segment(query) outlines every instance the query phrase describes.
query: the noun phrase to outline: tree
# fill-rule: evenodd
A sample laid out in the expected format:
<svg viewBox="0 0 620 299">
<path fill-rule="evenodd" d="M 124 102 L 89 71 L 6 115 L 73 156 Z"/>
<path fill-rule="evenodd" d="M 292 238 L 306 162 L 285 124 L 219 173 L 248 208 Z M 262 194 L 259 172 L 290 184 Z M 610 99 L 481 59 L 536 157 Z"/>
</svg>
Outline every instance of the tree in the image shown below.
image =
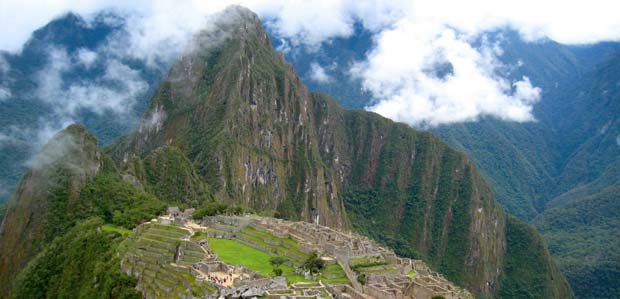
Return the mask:
<svg viewBox="0 0 620 299">
<path fill-rule="evenodd" d="M 282 269 L 280 269 L 280 266 L 286 262 L 286 259 L 280 256 L 275 256 L 270 259 L 270 263 L 273 267 L 274 268 L 273 271 L 276 276 L 281 276 L 282 274 Z"/>
<path fill-rule="evenodd" d="M 438 295 L 431 297 L 431 299 L 445 299 L 445 297 L 441 295 Z"/>
<path fill-rule="evenodd" d="M 274 275 L 277 276 L 282 276 L 282 271 L 283 273 L 282 269 L 278 268 L 274 268 L 273 271 Z"/>
<path fill-rule="evenodd" d="M 357 280 L 362 286 L 366 285 L 367 281 L 367 277 L 365 273 L 363 273 L 357 276 Z"/>
<path fill-rule="evenodd" d="M 317 251 L 313 251 L 310 255 L 302 265 L 302 268 L 309 271 L 313 274 L 316 274 L 320 272 L 320 271 L 324 266 L 324 262 L 320 257 Z"/>
</svg>

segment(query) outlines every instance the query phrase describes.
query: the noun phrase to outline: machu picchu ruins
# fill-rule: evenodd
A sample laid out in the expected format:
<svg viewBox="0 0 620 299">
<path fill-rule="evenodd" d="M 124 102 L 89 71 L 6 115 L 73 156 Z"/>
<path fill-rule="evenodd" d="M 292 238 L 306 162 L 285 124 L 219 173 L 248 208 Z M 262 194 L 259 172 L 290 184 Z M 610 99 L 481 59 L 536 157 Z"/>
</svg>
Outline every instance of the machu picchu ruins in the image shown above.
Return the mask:
<svg viewBox="0 0 620 299">
<path fill-rule="evenodd" d="M 289 221 L 252 215 L 234 216 L 215 215 L 196 220 L 192 219 L 193 208 L 182 211 L 175 207 L 170 207 L 166 214 L 138 226 L 121 246 L 122 268 L 125 273 L 132 275 L 138 279 L 137 287 L 146 299 L 173 298 L 226 298 L 317 299 L 321 298 L 364 299 L 429 299 L 435 296 L 451 299 L 473 298 L 467 291 L 454 285 L 439 274 L 432 271 L 423 261 L 399 257 L 392 251 L 363 236 L 350 232 L 344 232 L 314 223 Z M 314 256 L 320 261 L 320 270 L 315 272 L 303 266 Z M 276 256 L 281 262 L 273 262 Z"/>
</svg>

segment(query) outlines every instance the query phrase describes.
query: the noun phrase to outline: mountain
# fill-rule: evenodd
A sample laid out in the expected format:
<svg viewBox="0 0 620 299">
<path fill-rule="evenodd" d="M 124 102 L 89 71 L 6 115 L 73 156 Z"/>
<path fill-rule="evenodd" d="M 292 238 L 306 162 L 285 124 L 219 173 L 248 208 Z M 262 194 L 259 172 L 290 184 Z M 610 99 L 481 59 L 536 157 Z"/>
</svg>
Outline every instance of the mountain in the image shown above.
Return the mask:
<svg viewBox="0 0 620 299">
<path fill-rule="evenodd" d="M 157 89 L 137 130 L 112 143 L 106 150 L 130 174 L 135 167 L 133 161 L 163 147 L 172 146 L 181 150 L 207 183 L 215 198 L 288 219 L 302 219 L 341 228 L 353 228 L 389 245 L 402 254 L 420 257 L 454 281 L 467 287 L 480 296 L 515 295 L 520 289 L 524 295 L 559 297 L 570 296 L 570 291 L 535 231 L 514 218 L 507 217 L 493 199 L 493 195 L 471 161 L 463 154 L 452 149 L 428 132 L 420 132 L 365 111 L 341 109 L 328 95 L 308 91 L 290 65 L 274 50 L 257 17 L 247 10 L 229 11 L 217 30 L 199 33 L 189 51 L 183 54 Z M 519 257 L 528 256 L 528 262 L 517 267 Z"/>
<path fill-rule="evenodd" d="M 585 226 L 582 215 L 596 215 L 598 208 L 586 213 L 587 206 L 613 208 L 613 189 L 618 185 L 613 175 L 619 157 L 617 116 L 620 112 L 618 108 L 618 59 L 620 44 L 611 42 L 590 45 L 568 46 L 549 40 L 525 43 L 517 33 L 507 29 L 485 35 L 486 40 L 497 44 L 504 50 L 499 59 L 508 66 L 519 66 L 502 75 L 512 79 L 519 79 L 523 76 L 529 77 L 533 85 L 542 88 L 542 98 L 534 107 L 535 122 L 524 123 L 508 122 L 488 117 L 472 122 L 439 126 L 430 130 L 452 146 L 467 153 L 477 165 L 504 208 L 510 213 L 525 221 L 531 221 L 542 231 L 552 253 L 559 258 L 560 265 L 580 298 L 607 298 L 613 293 L 618 270 L 612 248 L 617 234 L 617 219 L 613 213 L 605 213 L 600 226 Z M 312 90 L 330 91 L 339 103 L 352 108 L 361 108 L 372 103 L 372 94 L 364 94 L 360 81 L 347 79 L 347 73 L 351 63 L 364 58 L 365 53 L 371 49 L 372 43 L 368 33 L 358 26 L 352 36 L 323 44 L 315 55 L 303 49 L 287 52 L 286 57 L 300 71 L 303 80 Z M 318 81 L 312 77 L 311 66 L 313 62 L 325 67 L 328 76 L 336 79 L 329 81 Z M 592 241 L 579 237 L 581 233 L 600 236 L 599 241 Z M 583 259 L 585 250 L 591 253 L 599 262 Z M 573 207 L 572 200 L 582 200 L 580 208 Z M 562 210 L 562 220 L 555 219 Z M 333 61 L 346 62 L 335 65 Z M 598 276 L 591 273 L 607 273 Z M 273 40 L 279 46 L 279 40 Z M 564 226 L 559 223 L 571 223 Z"/>
<path fill-rule="evenodd" d="M 584 296 L 595 298 L 611 298 L 619 293 L 617 281 L 620 281 L 620 258 L 616 249 L 620 244 L 617 237 L 620 232 L 620 203 L 619 199 L 620 183 L 620 123 L 618 117 L 620 113 L 620 87 L 617 80 L 620 69 L 620 54 L 615 54 L 597 66 L 585 76 L 583 81 L 575 86 L 576 100 L 566 113 L 573 113 L 568 117 L 574 117 L 578 122 L 565 124 L 562 129 L 579 141 L 576 149 L 567 160 L 558 183 L 559 195 L 549 200 L 546 210 L 534 219 L 533 223 L 545 236 L 550 247 L 558 259 L 575 288 L 583 291 Z"/>
<path fill-rule="evenodd" d="M 0 231 L 0 277 L 5 278 L 3 294 L 13 285 L 16 297 L 32 294 L 58 294 L 53 286 L 60 276 L 47 277 L 44 273 L 69 273 L 74 279 L 99 277 L 66 261 L 90 258 L 72 251 L 66 244 L 90 239 L 99 240 L 97 224 L 103 222 L 130 228 L 162 210 L 163 202 L 191 206 L 202 206 L 216 200 L 288 219 L 301 219 L 364 233 L 392 247 L 400 254 L 424 259 L 430 266 L 482 298 L 571 298 L 570 288 L 554 263 L 539 235 L 528 225 L 504 213 L 472 161 L 430 133 L 419 131 L 369 112 L 342 109 L 328 95 L 309 92 L 291 66 L 274 50 L 256 15 L 245 9 L 236 7 L 225 11 L 214 29 L 201 32 L 159 85 L 137 129 L 111 143 L 101 152 L 83 126 L 71 126 L 53 139 L 52 144 L 66 136 L 78 136 L 78 148 L 60 156 L 40 172 L 32 170 L 24 176 L 7 212 Z M 112 289 L 86 283 L 75 287 L 75 292 L 95 288 L 104 295 Z M 95 269 L 112 269 L 100 257 L 91 262 L 101 265 Z M 87 173 L 64 165 L 89 166 Z M 15 255 L 14 246 L 24 246 L 23 255 Z M 31 260 L 15 281 L 9 280 Z M 59 173 L 55 181 L 48 179 L 47 173 Z M 101 277 L 120 277 L 111 270 Z M 72 280 L 61 280 L 63 286 L 70 288 Z M 57 255 L 59 250 L 66 250 L 67 254 Z"/>
<path fill-rule="evenodd" d="M 12 201 L 8 203 L 6 214 L 0 227 L 0 293 L 3 298 L 9 297 L 12 286 L 16 286 L 19 291 L 12 294 L 15 298 L 26 298 L 63 297 L 51 286 L 70 285 L 91 285 L 92 296 L 99 294 L 97 288 L 111 287 L 98 284 L 88 275 L 100 275 L 104 270 L 106 275 L 121 275 L 117 260 L 108 258 L 119 240 L 118 236 L 107 236 L 96 232 L 103 221 L 129 227 L 163 212 L 165 205 L 153 196 L 123 181 L 114 161 L 99 149 L 96 138 L 80 125 L 71 125 L 54 136 L 38 155 L 33 165 L 23 176 Z M 73 297 L 78 293 L 69 291 L 68 295 Z M 94 268 L 84 268 L 87 264 Z"/>
</svg>

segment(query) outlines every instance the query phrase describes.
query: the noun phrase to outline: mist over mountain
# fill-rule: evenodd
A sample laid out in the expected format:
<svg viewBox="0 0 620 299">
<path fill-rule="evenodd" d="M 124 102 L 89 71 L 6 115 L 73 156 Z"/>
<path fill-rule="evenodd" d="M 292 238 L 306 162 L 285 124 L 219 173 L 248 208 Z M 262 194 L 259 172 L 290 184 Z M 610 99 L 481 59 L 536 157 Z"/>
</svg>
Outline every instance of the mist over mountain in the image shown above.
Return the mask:
<svg viewBox="0 0 620 299">
<path fill-rule="evenodd" d="M 145 60 L 133 58 L 113 48 L 114 44 L 126 39 L 123 23 L 125 19 L 115 14 L 104 12 L 88 20 L 74 14 L 67 14 L 36 31 L 20 53 L 16 54 L 5 52 L 0 53 L 7 70 L 0 73 L 0 80 L 12 94 L 0 103 L 0 152 L 1 158 L 0 200 L 6 201 L 14 189 L 17 181 L 33 157 L 55 132 L 74 122 L 84 123 L 95 133 L 104 145 L 135 126 L 156 84 L 166 72 L 168 62 L 162 60 L 158 66 L 149 66 Z"/>
<path fill-rule="evenodd" d="M 434 248 L 430 239 L 409 240 L 406 236 L 415 216 L 403 215 L 398 225 L 389 222 L 390 210 L 360 208 L 367 206 L 402 205 L 407 194 L 419 194 L 420 190 L 400 188 L 395 194 L 384 194 L 387 182 L 364 172 L 376 169 L 377 159 L 365 158 L 366 143 L 357 144 L 345 137 L 375 133 L 390 140 L 380 159 L 390 173 L 390 161 L 412 144 L 399 141 L 391 126 L 381 121 L 368 121 L 350 111 L 343 112 L 317 90 L 330 95 L 344 108 L 366 108 L 435 134 L 453 147 L 466 153 L 477 166 L 498 202 L 509 213 L 537 227 L 578 298 L 614 298 L 620 278 L 620 258 L 615 255 L 620 231 L 617 196 L 620 149 L 619 97 L 620 44 L 612 42 L 568 46 L 549 39 L 525 40 L 521 31 L 505 27 L 466 39 L 445 37 L 469 51 L 466 61 L 479 63 L 473 73 L 461 73 L 466 64 L 457 64 L 449 46 L 438 46 L 445 53 L 432 56 L 431 63 L 401 64 L 402 77 L 378 76 L 372 62 L 387 57 L 413 61 L 419 56 L 388 51 L 399 47 L 377 47 L 390 41 L 390 34 L 412 33 L 414 29 L 406 24 L 394 28 L 372 27 L 358 19 L 351 21 L 350 33 L 331 36 L 324 42 L 305 44 L 298 35 L 287 36 L 277 29 L 278 20 L 263 20 L 269 40 L 291 65 L 307 89 L 311 107 L 288 107 L 287 116 L 309 108 L 323 114 L 325 106 L 347 124 L 343 127 L 316 128 L 315 133 L 304 133 L 305 142 L 317 133 L 316 145 L 302 144 L 303 160 L 324 159 L 325 132 L 340 132 L 331 137 L 345 141 L 335 148 L 362 148 L 350 155 L 368 163 L 368 170 L 351 169 L 353 181 L 365 183 L 344 188 L 326 166 L 304 165 L 305 179 L 323 173 L 323 178 L 307 184 L 316 185 L 332 180 L 332 190 L 311 189 L 314 201 L 290 190 L 296 184 L 270 181 L 271 187 L 228 182 L 245 171 L 255 180 L 273 180 L 274 176 L 297 177 L 290 169 L 303 165 L 267 167 L 260 154 L 234 163 L 225 153 L 246 153 L 249 149 L 218 145 L 219 129 L 226 128 L 244 144 L 285 144 L 292 139 L 275 140 L 264 120 L 276 117 L 268 112 L 251 119 L 247 125 L 255 130 L 244 131 L 213 115 L 227 111 L 229 119 L 245 119 L 229 110 L 200 110 L 209 121 L 204 130 L 210 136 L 199 142 L 187 125 L 205 125 L 194 115 L 189 122 L 183 113 L 196 107 L 196 86 L 201 86 L 200 68 L 186 74 L 188 62 L 209 58 L 210 53 L 184 61 L 186 68 L 168 69 L 181 50 L 165 48 L 157 55 L 136 54 L 121 47 L 129 34 L 125 16 L 108 11 L 85 18 L 68 13 L 35 32 L 20 53 L 0 52 L 0 199 L 7 201 L 25 170 L 35 166 L 35 155 L 55 132 L 73 122 L 84 123 L 103 146 L 117 140 L 105 150 L 118 162 L 131 152 L 142 158 L 120 166 L 123 175 L 152 195 L 189 204 L 216 197 L 251 206 L 259 210 L 275 211 L 284 217 L 306 219 L 315 208 L 327 224 L 354 228 L 406 252 L 429 259 L 459 283 L 474 285 L 480 282 L 466 281 L 452 265 L 441 265 L 449 254 L 445 247 Z M 443 104 L 454 110 L 415 110 L 428 103 L 422 100 L 411 105 L 397 99 L 421 96 L 450 99 Z M 477 99 L 490 94 L 503 98 L 500 102 L 475 101 L 474 113 L 455 114 L 470 107 L 459 105 L 461 97 Z M 474 79 L 487 88 L 485 93 L 450 88 L 459 82 L 450 78 Z M 507 216 L 505 230 L 536 236 L 530 228 Z M 186 93 L 181 106 L 168 104 L 170 89 Z M 179 165 L 170 171 L 184 179 L 175 181 L 173 175 L 157 172 L 164 165 Z M 534 236 L 529 244 L 544 254 L 546 246 Z M 505 272 L 518 263 L 517 259 L 505 261 Z M 250 103 L 247 113 L 265 107 Z M 442 161 L 446 156 L 434 151 L 430 156 Z M 267 193 L 281 200 L 269 201 L 262 197 Z M 180 87 L 178 81 L 190 80 L 193 85 Z M 428 81 L 409 80 L 412 73 Z M 342 198 L 332 203 L 330 194 L 338 194 Z M 137 127 L 139 132 L 117 139 Z M 225 170 L 214 173 L 209 169 L 226 166 Z M 518 112 L 506 113 L 506 103 Z M 162 127 L 162 123 L 176 118 L 172 125 Z M 148 142 L 136 137 L 146 133 Z M 263 140 L 250 139 L 249 136 L 262 136 Z M 180 191 L 189 195 L 175 198 Z M 224 82 L 236 81 L 227 76 Z"/>
</svg>

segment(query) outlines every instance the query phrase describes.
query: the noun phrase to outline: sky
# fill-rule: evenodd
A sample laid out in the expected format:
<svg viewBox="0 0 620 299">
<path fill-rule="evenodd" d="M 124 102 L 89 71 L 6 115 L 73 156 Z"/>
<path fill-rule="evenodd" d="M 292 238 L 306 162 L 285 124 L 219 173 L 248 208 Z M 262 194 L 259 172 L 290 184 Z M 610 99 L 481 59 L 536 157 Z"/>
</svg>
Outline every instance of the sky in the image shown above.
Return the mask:
<svg viewBox="0 0 620 299">
<path fill-rule="evenodd" d="M 87 18 L 104 9 L 112 10 L 127 17 L 125 36 L 108 42 L 106 57 L 113 57 L 106 68 L 107 83 L 116 76 L 122 78 L 125 85 L 112 89 L 103 87 L 95 82 L 64 88 L 62 82 L 53 81 L 61 76 L 64 69 L 80 64 L 85 67 L 103 55 L 84 51 L 77 57 L 69 57 L 60 49 L 50 49 L 50 56 L 57 58 L 40 77 L 40 91 L 52 102 L 57 101 L 64 123 L 70 122 L 74 111 L 81 109 L 121 113 L 134 96 L 147 89 L 140 77 L 120 62 L 124 57 L 142 59 L 154 68 L 162 61 L 174 59 L 196 31 L 206 26 L 211 18 L 230 4 L 239 4 L 254 10 L 276 35 L 290 41 L 290 46 L 314 49 L 336 37 L 346 37 L 352 34 L 355 22 L 359 22 L 374 34 L 374 44 L 365 58 L 350 65 L 350 76 L 361 79 L 363 88 L 372 94 L 375 102 L 366 108 L 394 120 L 404 122 L 416 127 L 425 127 L 476 120 L 483 116 L 490 116 L 509 121 L 526 122 L 535 120 L 531 109 L 541 98 L 542 90 L 525 77 L 511 80 L 502 76 L 498 70 L 505 67 L 499 60 L 502 50 L 498 44 L 490 42 L 474 47 L 471 43 L 486 32 L 502 28 L 510 28 L 519 32 L 525 40 L 533 42 L 548 38 L 568 45 L 620 40 L 620 1 L 490 0 L 449 1 L 445 0 L 379 1 L 348 0 L 334 1 L 290 1 L 282 0 L 260 1 L 189 1 L 50 0 L 1 0 L 0 5 L 0 50 L 18 53 L 33 31 L 66 12 L 72 11 Z M 314 63 L 311 68 L 311 79 L 321 82 L 330 81 L 329 66 Z M 438 77 L 433 67 L 451 65 L 451 73 Z M 10 100 L 11 92 L 0 83 L 0 102 Z M 65 99 L 81 99 L 72 104 Z M 5 68 L 0 60 L 0 73 Z"/>
</svg>

